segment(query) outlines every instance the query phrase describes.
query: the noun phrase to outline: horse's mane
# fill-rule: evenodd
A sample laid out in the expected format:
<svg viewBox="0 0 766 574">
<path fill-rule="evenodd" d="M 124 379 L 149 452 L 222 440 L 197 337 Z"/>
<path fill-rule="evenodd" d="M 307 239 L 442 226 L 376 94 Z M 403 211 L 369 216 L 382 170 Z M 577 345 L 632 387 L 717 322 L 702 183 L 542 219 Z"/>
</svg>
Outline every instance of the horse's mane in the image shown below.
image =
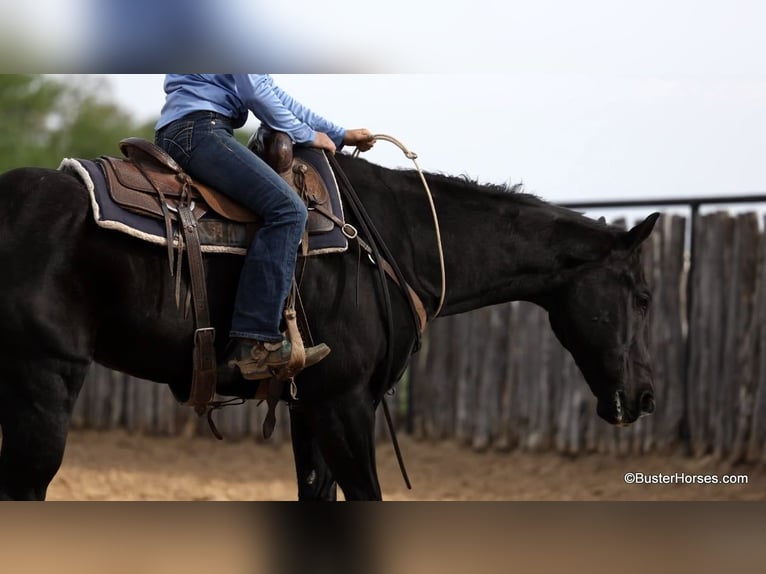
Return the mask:
<svg viewBox="0 0 766 574">
<path fill-rule="evenodd" d="M 499 184 L 482 182 L 465 174 L 459 175 L 452 175 L 441 172 L 424 172 L 427 179 L 438 187 L 453 189 L 458 192 L 463 191 L 470 193 L 485 193 L 491 195 L 502 195 L 523 206 L 542 207 L 552 211 L 558 218 L 596 229 L 615 228 L 599 220 L 595 220 L 585 216 L 580 212 L 549 202 L 536 195 L 524 191 L 524 186 L 522 182 L 512 184 L 508 183 Z M 364 164 L 371 168 L 375 168 L 405 177 L 409 181 L 416 181 L 418 186 L 421 186 L 419 172 L 410 168 L 389 168 L 377 165 L 362 158 L 356 157 L 357 163 Z"/>
<path fill-rule="evenodd" d="M 455 176 L 439 172 L 429 172 L 427 175 L 433 180 L 453 185 L 463 186 L 472 190 L 478 189 L 484 192 L 495 194 L 514 194 L 519 201 L 542 202 L 540 198 L 534 195 L 524 192 L 522 182 L 513 184 L 507 183 L 499 184 L 482 182 L 465 174 Z M 413 169 L 408 171 L 415 173 Z"/>
</svg>

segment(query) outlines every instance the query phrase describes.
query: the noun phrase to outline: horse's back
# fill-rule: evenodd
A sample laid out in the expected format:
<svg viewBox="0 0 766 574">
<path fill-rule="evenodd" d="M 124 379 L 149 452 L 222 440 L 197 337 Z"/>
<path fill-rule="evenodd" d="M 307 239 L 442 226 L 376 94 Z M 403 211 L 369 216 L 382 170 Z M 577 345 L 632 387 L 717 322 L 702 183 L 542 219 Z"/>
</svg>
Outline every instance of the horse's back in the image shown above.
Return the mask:
<svg viewBox="0 0 766 574">
<path fill-rule="evenodd" d="M 87 191 L 82 183 L 73 176 L 56 169 L 32 167 L 20 167 L 0 174 L 0 225 L 8 225 L 14 223 L 21 228 L 29 221 L 36 220 L 42 225 L 66 218 L 71 214 L 76 214 L 76 219 L 80 219 L 89 211 L 89 201 Z"/>
<path fill-rule="evenodd" d="M 42 168 L 16 168 L 0 175 L 0 294 L 4 287 L 14 283 L 28 283 L 31 278 L 44 279 L 41 275 L 51 263 L 74 255 L 77 239 L 82 236 L 84 224 L 89 216 L 90 208 L 87 191 L 82 183 L 72 176 L 57 170 Z"/>
</svg>

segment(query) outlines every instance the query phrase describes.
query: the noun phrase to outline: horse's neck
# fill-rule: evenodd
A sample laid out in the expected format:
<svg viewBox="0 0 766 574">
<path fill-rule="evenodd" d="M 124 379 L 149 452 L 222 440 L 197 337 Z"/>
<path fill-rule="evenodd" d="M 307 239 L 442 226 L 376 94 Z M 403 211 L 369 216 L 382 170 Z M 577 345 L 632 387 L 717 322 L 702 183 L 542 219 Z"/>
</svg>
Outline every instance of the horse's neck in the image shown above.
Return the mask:
<svg viewBox="0 0 766 574">
<path fill-rule="evenodd" d="M 450 217 L 442 218 L 446 223 L 446 228 L 442 230 L 446 263 L 447 287 L 445 304 L 442 314 L 449 315 L 509 301 L 526 300 L 546 307 L 551 295 L 568 280 L 576 266 L 583 262 L 596 259 L 603 254 L 611 236 L 605 225 L 602 229 L 594 222 L 563 209 L 533 199 L 528 200 L 509 194 L 482 194 L 461 204 L 458 197 L 453 198 L 453 205 L 443 201 L 443 211 L 451 213 Z"/>
<path fill-rule="evenodd" d="M 446 295 L 441 315 L 449 315 L 507 301 L 526 300 L 545 306 L 547 297 L 566 280 L 576 262 L 596 259 L 613 238 L 607 227 L 569 211 L 521 194 L 493 192 L 486 187 L 460 179 L 428 174 L 440 223 L 446 271 Z M 426 201 L 423 188 L 416 173 L 386 169 L 367 162 L 340 157 L 363 193 L 365 204 L 379 223 L 381 230 L 411 285 L 424 299 L 430 310 L 436 309 L 441 287 L 433 220 L 424 207 Z"/>
</svg>

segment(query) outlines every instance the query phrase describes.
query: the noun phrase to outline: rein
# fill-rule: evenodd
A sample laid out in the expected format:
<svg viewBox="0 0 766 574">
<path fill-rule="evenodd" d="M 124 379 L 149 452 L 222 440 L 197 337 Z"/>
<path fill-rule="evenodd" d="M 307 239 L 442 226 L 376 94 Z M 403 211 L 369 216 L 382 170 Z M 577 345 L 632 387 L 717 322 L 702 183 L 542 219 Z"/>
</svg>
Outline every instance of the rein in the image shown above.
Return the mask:
<svg viewBox="0 0 766 574">
<path fill-rule="evenodd" d="M 387 262 L 404 294 L 410 308 L 416 328 L 416 349 L 420 348 L 422 331 L 426 324 L 421 325 L 418 313 L 412 298 L 405 287 L 407 283 L 399 267 L 373 223 L 350 182 L 333 155 L 325 152 L 340 181 L 339 187 L 359 224 L 368 239 L 368 244 L 379 273 L 379 278 L 384 297 L 387 338 L 389 342 L 386 353 L 384 382 L 390 380 L 393 362 L 393 346 L 391 342 L 394 330 L 390 293 L 387 280 L 387 273 L 383 265 L 376 262 Z M 402 475 L 408 489 L 412 488 L 405 466 L 385 397 L 381 398 L 387 424 Z"/>
<path fill-rule="evenodd" d="M 377 134 L 372 137 L 373 140 L 381 140 L 386 141 L 395 145 L 403 152 L 405 156 L 413 162 L 423 184 L 428 199 L 434 225 L 440 269 L 441 290 L 439 302 L 432 318 L 437 317 L 441 311 L 443 306 L 446 294 L 446 275 L 443 248 L 438 217 L 435 207 L 432 194 L 423 172 L 416 160 L 418 156 L 397 139 L 385 134 Z M 360 151 L 357 147 L 352 155 L 358 158 Z"/>
<path fill-rule="evenodd" d="M 420 347 L 422 332 L 426 326 L 420 324 L 420 316 L 410 293 L 405 287 L 407 283 L 405 278 L 396 261 L 376 228 L 353 187 L 334 156 L 328 153 L 327 157 L 338 175 L 341 183 L 340 190 L 345 196 L 364 234 L 368 239 L 367 245 L 371 251 L 373 261 L 378 269 L 383 290 L 386 307 L 387 325 L 389 336 L 393 334 L 393 323 L 391 311 L 390 293 L 386 279 L 386 266 L 393 272 L 393 277 L 402 290 L 408 303 L 416 329 L 416 348 Z M 389 349 L 386 373 L 386 380 L 390 376 L 392 357 Z M 382 264 L 387 261 L 387 265 Z"/>
<path fill-rule="evenodd" d="M 377 263 L 380 281 L 384 295 L 386 323 L 389 343 L 386 356 L 385 381 L 389 380 L 393 362 L 393 346 L 390 342 L 393 335 L 393 324 L 390 295 L 386 279 L 386 274 L 392 277 L 402 290 L 412 313 L 416 328 L 416 341 L 415 350 L 421 347 L 421 336 L 426 326 L 427 314 L 423 308 L 421 317 L 415 303 L 418 298 L 410 288 L 396 262 L 375 227 L 352 186 L 332 154 L 325 153 L 343 185 L 339 187 L 346 195 L 350 206 L 369 241 L 370 245 L 364 247 Z M 441 290 L 438 304 L 432 318 L 437 317 L 442 309 L 446 294 L 446 278 L 444 256 L 439 223 L 431 191 L 421 169 L 416 160 L 417 155 L 393 137 L 383 134 L 373 135 L 374 140 L 383 140 L 392 143 L 401 149 L 407 158 L 413 161 L 425 189 L 431 211 L 435 231 L 440 268 Z M 386 421 L 402 476 L 408 489 L 412 488 L 405 466 L 388 406 L 383 395 L 381 400 Z M 353 154 L 354 158 L 359 155 L 358 147 Z M 355 237 L 359 241 L 362 246 L 361 238 Z"/>
</svg>

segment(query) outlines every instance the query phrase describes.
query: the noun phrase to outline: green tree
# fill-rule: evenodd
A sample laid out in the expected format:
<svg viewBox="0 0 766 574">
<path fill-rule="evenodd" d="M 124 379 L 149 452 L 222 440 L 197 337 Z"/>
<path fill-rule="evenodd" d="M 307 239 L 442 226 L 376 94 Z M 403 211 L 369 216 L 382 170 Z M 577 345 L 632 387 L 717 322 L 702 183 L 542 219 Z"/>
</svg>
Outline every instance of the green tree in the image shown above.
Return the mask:
<svg viewBox="0 0 766 574">
<path fill-rule="evenodd" d="M 22 75 L 1 75 L 0 80 L 0 112 L 2 116 L 0 123 L 0 166 L 2 170 L 21 165 L 45 165 L 47 161 L 47 151 L 51 142 L 50 137 L 53 126 L 54 118 L 52 111 L 56 109 L 58 100 L 63 95 L 63 87 L 56 83 L 47 81 L 38 76 Z"/>
<path fill-rule="evenodd" d="M 0 171 L 21 166 L 57 167 L 63 157 L 93 158 L 102 155 L 119 155 L 118 142 L 124 137 L 135 136 L 153 139 L 153 122 L 140 123 L 111 100 L 111 89 L 103 78 L 84 76 L 68 76 L 64 78 L 35 75 L 0 75 Z"/>
<path fill-rule="evenodd" d="M 153 122 L 142 124 L 138 123 L 133 116 L 111 100 L 111 88 L 102 77 L 80 77 L 65 89 L 64 95 L 59 98 L 59 108 L 56 112 L 59 118 L 60 127 L 53 135 L 52 147 L 60 156 L 92 158 L 102 155 L 120 155 L 118 141 L 129 136 L 135 136 L 153 140 Z"/>
<path fill-rule="evenodd" d="M 0 75 L 0 172 L 16 167 L 26 166 L 57 167 L 63 157 L 92 159 L 101 155 L 121 155 L 117 143 L 122 139 L 131 135 L 153 141 L 155 119 L 142 123 L 113 101 L 111 85 L 101 76 Z M 243 143 L 247 142 L 251 134 L 249 130 L 237 130 L 236 137 Z"/>
</svg>

